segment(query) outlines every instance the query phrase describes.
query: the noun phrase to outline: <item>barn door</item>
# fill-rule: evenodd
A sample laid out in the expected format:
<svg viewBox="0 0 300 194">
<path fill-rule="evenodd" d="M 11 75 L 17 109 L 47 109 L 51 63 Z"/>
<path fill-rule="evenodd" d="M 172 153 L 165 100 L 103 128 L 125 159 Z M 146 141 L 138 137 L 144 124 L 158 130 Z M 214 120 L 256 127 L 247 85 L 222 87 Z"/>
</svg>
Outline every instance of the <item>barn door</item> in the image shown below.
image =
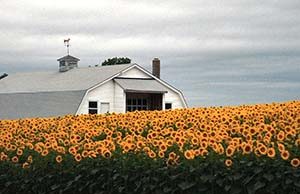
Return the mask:
<svg viewBox="0 0 300 194">
<path fill-rule="evenodd" d="M 110 111 L 110 109 L 109 111 L 110 107 L 109 103 L 101 102 L 100 109 L 100 110 L 102 114 L 107 113 Z"/>
</svg>

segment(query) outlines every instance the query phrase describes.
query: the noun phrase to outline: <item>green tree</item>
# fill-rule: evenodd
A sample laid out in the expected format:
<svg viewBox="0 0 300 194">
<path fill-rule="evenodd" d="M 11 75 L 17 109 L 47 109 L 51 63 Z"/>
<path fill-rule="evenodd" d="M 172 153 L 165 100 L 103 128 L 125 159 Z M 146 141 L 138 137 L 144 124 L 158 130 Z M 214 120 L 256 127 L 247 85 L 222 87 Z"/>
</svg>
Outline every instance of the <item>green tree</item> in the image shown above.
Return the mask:
<svg viewBox="0 0 300 194">
<path fill-rule="evenodd" d="M 102 66 L 113 65 L 123 64 L 127 64 L 131 63 L 131 59 L 126 57 L 114 57 L 112 58 L 106 59 L 103 63 L 102 61 Z"/>
</svg>

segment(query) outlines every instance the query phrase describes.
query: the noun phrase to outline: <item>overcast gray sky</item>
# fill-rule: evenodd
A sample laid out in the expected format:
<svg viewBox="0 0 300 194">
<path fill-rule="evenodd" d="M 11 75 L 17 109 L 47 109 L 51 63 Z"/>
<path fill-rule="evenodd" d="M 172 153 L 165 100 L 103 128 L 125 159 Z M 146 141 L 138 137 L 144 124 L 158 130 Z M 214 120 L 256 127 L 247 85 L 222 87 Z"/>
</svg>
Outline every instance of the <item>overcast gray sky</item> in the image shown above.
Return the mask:
<svg viewBox="0 0 300 194">
<path fill-rule="evenodd" d="M 58 65 L 56 59 L 66 54 L 63 41 L 66 37 L 71 39 L 71 54 L 81 59 L 80 66 L 95 65 L 110 57 L 117 56 L 128 56 L 135 62 L 149 69 L 153 57 L 160 57 L 162 66 L 162 78 L 183 91 L 190 106 L 231 105 L 237 104 L 292 100 L 300 99 L 300 0 L 294 0 L 187 0 L 150 0 L 112 0 L 108 1 L 90 0 L 25 0 L 0 0 L 0 73 L 6 72 L 10 73 L 26 71 L 57 70 Z"/>
</svg>

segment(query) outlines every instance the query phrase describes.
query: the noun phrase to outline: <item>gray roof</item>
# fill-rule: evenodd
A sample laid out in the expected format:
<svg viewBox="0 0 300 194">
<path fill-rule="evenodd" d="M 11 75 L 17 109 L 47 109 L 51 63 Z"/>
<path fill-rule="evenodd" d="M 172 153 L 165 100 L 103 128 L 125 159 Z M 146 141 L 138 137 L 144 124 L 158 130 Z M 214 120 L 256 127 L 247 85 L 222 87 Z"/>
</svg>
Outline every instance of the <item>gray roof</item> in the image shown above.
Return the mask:
<svg viewBox="0 0 300 194">
<path fill-rule="evenodd" d="M 65 72 L 41 72 L 21 73 L 11 74 L 0 80 L 0 119 L 11 119 L 37 117 L 46 117 L 70 114 L 75 114 L 87 90 L 92 87 L 112 77 L 133 65 L 134 64 L 128 64 L 124 65 L 119 65 L 83 68 L 75 68 Z"/>
<path fill-rule="evenodd" d="M 75 57 L 70 55 L 65 55 L 67 56 L 62 57 L 56 60 L 59 61 L 65 60 L 68 61 L 72 60 L 79 61 L 81 60 Z"/>
<path fill-rule="evenodd" d="M 22 118 L 43 117 L 47 117 L 63 115 L 70 114 L 75 114 L 84 95 L 86 91 L 64 91 L 60 92 L 42 92 L 36 93 L 0 94 L 0 119 L 13 119 Z"/>
<path fill-rule="evenodd" d="M 104 66 L 98 67 L 76 68 L 72 69 L 66 72 L 53 71 L 51 72 L 40 72 L 22 73 L 10 74 L 6 77 L 0 81 L 0 93 L 16 93 L 39 92 L 62 91 L 71 91 L 86 90 L 97 84 L 102 82 L 109 78 L 133 65 L 134 64 L 125 64 L 127 65 L 122 65 Z"/>
<path fill-rule="evenodd" d="M 167 93 L 167 91 L 165 87 L 156 80 L 154 79 L 128 79 L 121 78 L 123 79 L 117 78 L 113 79 L 127 92 L 138 92 L 157 93 Z"/>
</svg>

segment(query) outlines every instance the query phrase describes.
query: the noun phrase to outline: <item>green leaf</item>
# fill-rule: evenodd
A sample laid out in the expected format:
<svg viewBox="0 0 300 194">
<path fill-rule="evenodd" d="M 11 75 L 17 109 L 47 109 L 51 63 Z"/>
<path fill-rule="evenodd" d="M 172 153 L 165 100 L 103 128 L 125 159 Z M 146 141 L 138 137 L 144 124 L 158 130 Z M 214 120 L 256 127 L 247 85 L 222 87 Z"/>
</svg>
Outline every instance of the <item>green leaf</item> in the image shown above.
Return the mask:
<svg viewBox="0 0 300 194">
<path fill-rule="evenodd" d="M 57 184 L 55 184 L 50 187 L 52 191 L 55 190 L 61 186 Z"/>
<path fill-rule="evenodd" d="M 222 187 L 224 182 L 224 178 L 220 178 L 216 180 L 217 185 L 221 187 Z"/>
<path fill-rule="evenodd" d="M 264 182 L 258 181 L 254 184 L 254 191 L 256 191 L 262 188 L 266 185 Z"/>
<path fill-rule="evenodd" d="M 129 176 L 127 175 L 123 175 L 122 178 L 125 180 L 123 181 L 127 181 Z"/>
<path fill-rule="evenodd" d="M 163 190 L 164 193 L 170 193 L 172 190 L 172 188 L 168 187 L 164 187 Z"/>
<path fill-rule="evenodd" d="M 293 183 L 293 180 L 292 180 L 288 178 L 288 179 L 285 180 L 285 184 L 289 185 L 289 184 Z"/>
<path fill-rule="evenodd" d="M 99 173 L 99 169 L 94 169 L 91 171 L 91 175 L 93 175 L 97 174 L 98 171 Z"/>
<path fill-rule="evenodd" d="M 212 181 L 214 177 L 211 175 L 203 174 L 203 176 L 202 174 L 200 178 L 203 182 L 207 182 L 207 181 L 211 182 Z"/>
<path fill-rule="evenodd" d="M 14 184 L 10 181 L 9 181 L 5 183 L 5 187 L 8 187 L 12 184 Z"/>
<path fill-rule="evenodd" d="M 300 181 L 294 181 L 294 185 L 299 188 L 300 188 Z"/>
<path fill-rule="evenodd" d="M 194 182 L 189 182 L 185 181 L 180 183 L 177 185 L 181 188 L 180 189 L 184 191 L 193 187 L 196 183 Z"/>
<path fill-rule="evenodd" d="M 272 174 L 263 174 L 263 178 L 264 178 L 270 182 L 274 179 L 274 175 Z"/>
<path fill-rule="evenodd" d="M 229 192 L 228 191 L 231 189 L 231 185 L 227 185 L 224 187 L 225 191 Z"/>
<path fill-rule="evenodd" d="M 244 179 L 242 183 L 243 185 L 247 185 L 253 178 L 255 176 L 251 175 L 253 176 L 248 176 Z"/>
<path fill-rule="evenodd" d="M 242 190 L 240 186 L 238 185 L 233 185 L 235 186 L 231 187 L 230 194 L 238 194 L 242 192 Z"/>
<path fill-rule="evenodd" d="M 258 167 L 254 169 L 254 173 L 257 174 L 261 173 L 263 170 L 263 168 L 259 167 Z"/>
<path fill-rule="evenodd" d="M 119 173 L 115 173 L 117 174 L 114 174 L 112 178 L 114 181 L 118 179 L 117 178 L 121 177 L 120 176 Z"/>
<path fill-rule="evenodd" d="M 79 174 L 79 175 L 76 176 L 74 180 L 75 181 L 77 181 L 83 176 Z"/>
<path fill-rule="evenodd" d="M 174 175 L 170 176 L 170 180 L 174 181 L 176 178 L 177 180 L 177 178 L 182 176 L 182 173 L 181 173 Z"/>
<path fill-rule="evenodd" d="M 123 190 L 126 188 L 123 186 L 119 186 L 118 189 L 119 193 L 123 193 Z"/>
<path fill-rule="evenodd" d="M 240 173 L 238 172 L 234 174 L 233 177 L 234 181 L 236 181 L 240 179 L 240 177 L 241 179 L 243 175 Z"/>
</svg>

